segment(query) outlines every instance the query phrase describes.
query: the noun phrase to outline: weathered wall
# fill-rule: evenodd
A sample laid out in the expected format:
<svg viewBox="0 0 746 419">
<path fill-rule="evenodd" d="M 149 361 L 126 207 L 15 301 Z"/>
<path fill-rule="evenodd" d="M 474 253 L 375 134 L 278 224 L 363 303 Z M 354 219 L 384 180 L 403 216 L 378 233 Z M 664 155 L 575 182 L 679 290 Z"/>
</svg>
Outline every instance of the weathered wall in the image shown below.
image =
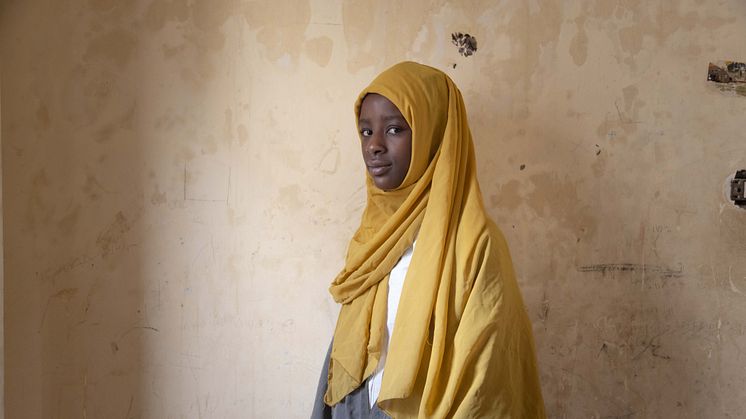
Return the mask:
<svg viewBox="0 0 746 419">
<path fill-rule="evenodd" d="M 746 165 L 744 137 L 745 98 L 725 95 L 705 84 L 708 61 L 746 58 L 746 8 L 742 1 L 461 1 L 189 1 L 4 1 L 0 23 L 2 48 L 2 157 L 5 245 L 6 416 L 36 418 L 75 417 L 306 417 L 337 310 L 325 290 L 341 264 L 346 243 L 357 223 L 364 202 L 363 177 L 351 109 L 356 94 L 377 72 L 402 59 L 415 59 L 446 70 L 463 90 L 478 151 L 479 174 L 486 202 L 508 238 L 535 331 L 546 405 L 552 417 L 738 417 L 746 408 L 746 369 L 743 356 L 746 310 L 746 211 L 731 206 L 722 194 L 726 177 Z M 469 32 L 480 42 L 474 57 L 459 57 L 449 37 L 455 31 Z"/>
<path fill-rule="evenodd" d="M 4 313 L 4 269 L 3 265 L 4 257 L 3 253 L 4 245 L 3 247 L 2 196 L 2 130 L 0 130 L 0 313 Z M 4 348 L 4 321 L 0 321 L 0 394 L 4 394 Z M 4 418 L 4 396 L 0 398 L 0 419 Z M 2 125 L 1 104 L 0 106 L 0 128 Z M 2 95 L 1 93 L 2 87 L 0 82 L 0 98 Z M 0 61 L 3 59 L 0 56 Z"/>
</svg>

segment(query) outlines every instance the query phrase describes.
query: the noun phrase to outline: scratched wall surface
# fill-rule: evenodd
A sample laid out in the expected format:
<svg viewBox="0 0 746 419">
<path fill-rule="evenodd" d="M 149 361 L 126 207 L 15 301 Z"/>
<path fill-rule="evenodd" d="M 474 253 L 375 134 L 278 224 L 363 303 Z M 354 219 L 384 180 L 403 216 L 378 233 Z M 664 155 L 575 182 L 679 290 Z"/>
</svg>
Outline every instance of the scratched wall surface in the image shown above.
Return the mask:
<svg viewBox="0 0 746 419">
<path fill-rule="evenodd" d="M 744 130 L 745 98 L 725 95 L 705 83 L 709 61 L 746 59 L 746 7 L 741 0 L 667 2 L 662 0 L 536 1 L 355 0 L 195 1 L 5 1 L 0 9 L 2 100 L 2 159 L 5 284 L 5 396 L 7 417 L 42 418 L 92 417 L 177 418 L 306 417 L 337 312 L 325 289 L 338 270 L 364 203 L 363 178 L 351 107 L 357 93 L 377 72 L 402 59 L 415 59 L 443 69 L 461 86 L 478 152 L 479 175 L 486 203 L 508 238 L 534 330 L 547 409 L 551 417 L 698 418 L 739 417 L 746 408 L 746 364 L 740 350 L 746 346 L 746 212 L 726 202 L 725 178 L 746 165 Z M 450 40 L 453 32 L 470 33 L 479 41 L 474 56 L 462 58 Z"/>
</svg>

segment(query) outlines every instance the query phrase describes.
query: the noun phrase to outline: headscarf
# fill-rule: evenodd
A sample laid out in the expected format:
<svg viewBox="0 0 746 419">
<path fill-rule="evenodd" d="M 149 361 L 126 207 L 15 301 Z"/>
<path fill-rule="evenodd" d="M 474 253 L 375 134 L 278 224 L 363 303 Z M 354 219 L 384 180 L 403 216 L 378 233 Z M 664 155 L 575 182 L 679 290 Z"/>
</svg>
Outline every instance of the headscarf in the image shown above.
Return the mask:
<svg viewBox="0 0 746 419">
<path fill-rule="evenodd" d="M 378 406 L 394 417 L 545 417 L 536 368 L 531 327 L 516 283 L 507 246 L 501 234 L 486 214 L 477 181 L 474 151 L 462 96 L 451 78 L 435 68 L 407 61 L 387 69 L 361 92 L 354 106 L 357 120 L 364 97 L 371 92 L 384 96 L 400 110 L 412 130 L 412 159 L 404 182 L 392 191 L 379 190 L 367 175 L 367 204 L 359 227 L 349 244 L 345 265 L 329 289 L 334 299 L 342 304 L 333 340 L 325 403 L 335 405 L 375 372 L 381 353 L 386 320 L 388 274 L 417 237 L 417 246 L 407 272 L 388 349 Z"/>
</svg>

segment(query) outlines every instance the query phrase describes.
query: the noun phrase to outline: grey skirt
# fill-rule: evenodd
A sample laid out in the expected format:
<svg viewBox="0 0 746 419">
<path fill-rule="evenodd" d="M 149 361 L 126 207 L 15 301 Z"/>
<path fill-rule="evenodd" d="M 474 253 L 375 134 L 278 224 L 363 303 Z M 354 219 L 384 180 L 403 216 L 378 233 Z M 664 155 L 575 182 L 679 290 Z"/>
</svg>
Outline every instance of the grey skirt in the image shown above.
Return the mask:
<svg viewBox="0 0 746 419">
<path fill-rule="evenodd" d="M 384 419 L 391 418 L 376 405 L 370 408 L 369 397 L 367 386 L 367 380 L 362 383 L 359 387 L 349 394 L 341 401 L 332 407 L 325 404 L 323 399 L 327 389 L 328 371 L 332 346 L 330 345 L 323 366 L 316 393 L 314 405 L 311 415 L 311 419 Z"/>
</svg>

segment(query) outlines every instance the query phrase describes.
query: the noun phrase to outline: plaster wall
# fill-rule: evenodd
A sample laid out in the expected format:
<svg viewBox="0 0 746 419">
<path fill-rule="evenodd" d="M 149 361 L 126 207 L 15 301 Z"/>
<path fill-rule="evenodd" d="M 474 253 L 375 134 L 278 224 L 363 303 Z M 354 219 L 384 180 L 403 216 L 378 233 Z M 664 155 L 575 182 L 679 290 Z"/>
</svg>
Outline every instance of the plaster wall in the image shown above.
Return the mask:
<svg viewBox="0 0 746 419">
<path fill-rule="evenodd" d="M 5 409 L 8 418 L 306 417 L 338 310 L 325 290 L 342 264 L 344 252 L 364 205 L 363 176 L 351 107 L 358 91 L 380 71 L 404 58 L 424 62 L 448 72 L 463 91 L 478 152 L 479 178 L 488 208 L 507 236 L 534 329 L 547 412 L 553 417 L 715 418 L 738 417 L 746 410 L 746 325 L 746 212 L 729 204 L 724 195 L 725 178 L 746 165 L 744 131 L 745 98 L 723 94 L 705 82 L 708 61 L 746 58 L 746 6 L 741 0 L 705 1 L 393 1 L 190 1 L 5 1 L 0 9 L 2 156 L 5 294 Z M 449 40 L 456 31 L 471 33 L 479 40 L 476 55 L 464 59 Z"/>
<path fill-rule="evenodd" d="M 2 183 L 1 179 L 2 175 L 2 160 L 1 156 L 2 152 L 2 134 L 0 129 L 0 313 L 4 313 L 4 272 L 3 263 L 4 259 L 3 250 L 3 238 L 2 205 Z M 0 393 L 4 393 L 3 386 L 4 388 L 4 321 L 0 321 Z M 4 397 L 0 397 L 0 419 L 4 418 Z M 2 116 L 1 105 L 0 108 L 0 127 L 2 124 Z M 1 92 L 2 88 L 0 85 L 0 97 L 2 96 Z"/>
</svg>

